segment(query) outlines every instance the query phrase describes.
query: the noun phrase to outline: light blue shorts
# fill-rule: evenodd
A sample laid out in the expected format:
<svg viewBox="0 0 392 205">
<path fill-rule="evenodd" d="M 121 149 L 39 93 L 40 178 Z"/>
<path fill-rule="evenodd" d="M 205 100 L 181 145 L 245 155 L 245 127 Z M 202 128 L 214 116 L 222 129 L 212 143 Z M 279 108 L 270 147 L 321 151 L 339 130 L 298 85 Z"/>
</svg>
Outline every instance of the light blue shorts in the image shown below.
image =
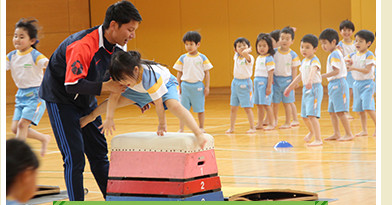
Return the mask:
<svg viewBox="0 0 392 205">
<path fill-rule="evenodd" d="M 252 102 L 255 104 L 260 105 L 271 105 L 273 94 L 273 92 L 271 92 L 271 94 L 267 96 L 266 94 L 266 90 L 268 83 L 268 78 L 266 77 L 255 77 L 254 82 L 254 94 L 252 98 Z M 271 91 L 273 91 L 273 85 L 271 88 Z"/>
<path fill-rule="evenodd" d="M 353 88 L 354 81 L 355 81 L 352 76 L 352 72 L 350 71 L 348 71 L 347 74 L 346 80 L 348 84 L 349 89 L 350 88 Z"/>
<path fill-rule="evenodd" d="M 310 116 L 314 116 L 318 118 L 320 118 L 321 110 L 321 105 L 323 97 L 323 86 L 319 83 L 314 83 L 316 84 L 312 84 L 312 88 L 311 89 L 307 89 L 304 85 L 303 90 L 301 108 L 301 117 L 306 118 Z"/>
<path fill-rule="evenodd" d="M 333 113 L 342 112 L 348 112 L 349 110 L 350 99 L 349 90 L 347 82 L 345 78 L 338 78 L 340 79 L 336 79 L 329 82 L 328 87 L 329 102 L 328 107 L 328 112 L 335 112 Z"/>
<path fill-rule="evenodd" d="M 375 82 L 372 80 L 362 80 L 360 81 L 356 81 L 354 82 L 353 93 L 353 99 L 354 97 L 353 106 L 353 111 L 358 112 L 362 112 L 365 110 L 375 110 L 375 103 L 373 95 L 375 92 Z"/>
<path fill-rule="evenodd" d="M 152 102 L 152 99 L 148 93 L 141 93 L 136 91 L 129 88 L 127 88 L 121 95 L 135 102 L 138 106 L 143 107 L 148 104 Z M 169 99 L 174 99 L 178 101 L 179 101 L 178 84 L 177 80 L 176 79 L 172 74 L 166 86 L 168 90 L 169 91 L 162 96 L 162 100 L 164 104 L 165 109 L 167 109 L 167 108 L 164 102 L 168 100 Z"/>
<path fill-rule="evenodd" d="M 291 103 L 295 102 L 295 100 L 294 91 L 292 90 L 289 95 L 288 97 L 284 96 L 284 92 L 285 90 L 289 85 L 292 81 L 292 76 L 285 77 L 281 76 L 276 76 L 274 74 L 273 98 L 272 101 L 274 103 L 281 103 L 279 102 L 287 103 Z"/>
<path fill-rule="evenodd" d="M 204 87 L 205 89 L 203 82 L 201 81 L 195 83 L 191 83 L 183 81 L 181 83 L 181 103 L 186 109 L 190 110 L 191 106 L 192 107 L 194 112 L 199 113 L 200 113 L 204 112 L 205 108 L 205 104 Z"/>
<path fill-rule="evenodd" d="M 231 92 L 230 105 L 233 106 L 240 106 L 244 108 L 251 107 L 253 107 L 253 103 L 251 102 L 253 86 L 252 85 L 252 81 L 249 77 L 249 79 L 238 79 L 234 78 L 231 85 Z"/>
<path fill-rule="evenodd" d="M 32 125 L 38 125 L 38 124 L 44 113 L 46 108 L 46 104 L 45 101 L 40 98 L 39 97 L 38 93 L 39 89 L 39 87 L 33 87 L 31 88 L 20 89 L 17 91 L 15 102 L 15 109 L 13 119 L 14 121 L 18 121 L 23 118 L 24 119 L 30 120 Z"/>
</svg>

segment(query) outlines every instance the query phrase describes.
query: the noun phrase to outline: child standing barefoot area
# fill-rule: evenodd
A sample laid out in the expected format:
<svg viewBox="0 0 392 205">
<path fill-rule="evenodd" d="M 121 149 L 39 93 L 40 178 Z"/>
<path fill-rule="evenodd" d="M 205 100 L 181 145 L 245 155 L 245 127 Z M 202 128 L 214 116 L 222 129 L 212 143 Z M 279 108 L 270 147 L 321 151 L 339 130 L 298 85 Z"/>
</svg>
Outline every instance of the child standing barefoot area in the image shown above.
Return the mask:
<svg viewBox="0 0 392 205">
<path fill-rule="evenodd" d="M 234 45 L 234 49 L 235 53 L 234 58 L 234 78 L 231 85 L 231 92 L 230 103 L 231 107 L 230 124 L 230 128 L 225 133 L 234 133 L 235 123 L 237 116 L 238 107 L 240 106 L 244 108 L 250 125 L 250 129 L 246 133 L 255 133 L 256 131 L 254 124 L 254 119 L 252 110 L 253 104 L 251 99 L 252 97 L 252 82 L 251 78 L 253 71 L 254 57 L 248 53 L 252 52 L 251 48 L 250 43 L 246 38 L 240 37 L 235 40 Z"/>
<path fill-rule="evenodd" d="M 14 50 L 7 54 L 6 69 L 11 71 L 12 77 L 18 89 L 16 96 L 13 120 L 11 127 L 12 132 L 15 134 L 17 139 L 24 140 L 27 138 L 37 139 L 42 143 L 40 155 L 44 156 L 50 139 L 50 135 L 43 134 L 29 127 L 33 125 L 37 126 L 45 111 L 45 101 L 39 98 L 38 93 L 43 77 L 43 69 L 45 69 L 49 60 L 35 48 L 38 42 L 38 37 L 37 20 L 28 20 L 21 18 L 16 24 L 13 40 Z"/>
<path fill-rule="evenodd" d="M 302 62 L 300 68 L 300 73 L 286 89 L 284 93 L 285 96 L 288 96 L 290 92 L 298 83 L 302 78 L 303 85 L 302 98 L 301 115 L 306 125 L 310 132 L 304 138 L 305 142 L 310 142 L 314 135 L 315 140 L 307 146 L 318 146 L 323 144 L 321 137 L 320 125 L 318 119 L 321 113 L 321 104 L 323 97 L 323 88 L 321 84 L 322 80 L 320 71 L 322 67 L 318 58 L 315 54 L 318 45 L 318 41 L 317 37 L 311 34 L 307 34 L 302 38 L 300 47 L 301 53 L 305 58 Z"/>
<path fill-rule="evenodd" d="M 260 33 L 257 38 L 256 43 L 256 48 L 259 55 L 256 60 L 255 71 L 254 86 L 254 90 L 253 101 L 257 106 L 258 122 L 255 129 L 273 130 L 276 126 L 272 108 L 271 106 L 272 98 L 272 91 L 273 73 L 275 68 L 275 64 L 273 56 L 275 52 L 272 44 L 272 40 L 270 36 L 264 33 Z M 263 127 L 264 111 L 268 114 L 265 115 L 268 117 L 266 127 Z"/>
<path fill-rule="evenodd" d="M 181 55 L 179 59 L 176 62 L 173 68 L 178 71 L 177 76 L 177 80 L 180 85 L 181 100 L 181 104 L 189 111 L 192 106 L 193 112 L 198 113 L 199 127 L 204 133 L 205 109 L 205 97 L 209 95 L 210 79 L 210 69 L 213 67 L 207 57 L 199 52 L 198 51 L 199 45 L 200 47 L 201 36 L 198 32 L 194 31 L 189 31 L 184 35 L 183 40 L 185 48 L 188 53 Z M 184 132 L 184 123 L 180 120 L 180 127 L 179 132 Z M 205 80 L 205 84 L 203 84 L 203 80 Z"/>
</svg>

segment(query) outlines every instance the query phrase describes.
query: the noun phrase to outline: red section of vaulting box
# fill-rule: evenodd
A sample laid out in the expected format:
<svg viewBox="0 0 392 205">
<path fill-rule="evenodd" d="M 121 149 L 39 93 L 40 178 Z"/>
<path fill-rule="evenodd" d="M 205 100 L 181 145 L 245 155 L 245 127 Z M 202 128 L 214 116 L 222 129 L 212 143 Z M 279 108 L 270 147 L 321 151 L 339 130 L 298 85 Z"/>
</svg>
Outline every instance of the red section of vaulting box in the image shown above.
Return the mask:
<svg viewBox="0 0 392 205">
<path fill-rule="evenodd" d="M 152 152 L 130 151 L 112 151 L 111 156 L 109 172 L 109 177 L 127 177 L 158 178 L 163 178 L 186 179 L 206 175 L 215 174 L 218 172 L 217 167 L 214 150 L 214 149 L 190 153 L 168 152 Z"/>
<path fill-rule="evenodd" d="M 172 181 L 153 181 L 131 180 L 108 180 L 107 193 L 121 193 L 134 194 L 169 195 L 185 195 L 202 192 L 210 190 L 220 189 L 221 185 L 219 177 L 215 176 L 216 177 L 211 177 L 193 180 L 184 182 Z"/>
</svg>

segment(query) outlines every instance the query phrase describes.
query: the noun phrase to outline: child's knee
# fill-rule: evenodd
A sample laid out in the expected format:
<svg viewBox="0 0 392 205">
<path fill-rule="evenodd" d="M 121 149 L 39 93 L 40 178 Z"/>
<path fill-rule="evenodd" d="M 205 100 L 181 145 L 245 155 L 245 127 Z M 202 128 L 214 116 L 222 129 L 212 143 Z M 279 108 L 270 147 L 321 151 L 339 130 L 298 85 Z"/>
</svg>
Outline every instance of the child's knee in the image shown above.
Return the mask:
<svg viewBox="0 0 392 205">
<path fill-rule="evenodd" d="M 31 123 L 31 121 L 25 119 L 21 119 L 17 124 L 17 129 L 27 129 Z"/>
</svg>

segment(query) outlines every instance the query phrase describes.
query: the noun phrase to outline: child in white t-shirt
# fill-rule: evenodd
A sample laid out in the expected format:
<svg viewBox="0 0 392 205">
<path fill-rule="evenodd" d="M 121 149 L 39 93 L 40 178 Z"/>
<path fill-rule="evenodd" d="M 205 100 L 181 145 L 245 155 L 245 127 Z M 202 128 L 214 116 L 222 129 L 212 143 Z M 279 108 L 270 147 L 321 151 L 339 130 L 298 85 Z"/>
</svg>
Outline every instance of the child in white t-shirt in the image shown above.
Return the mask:
<svg viewBox="0 0 392 205">
<path fill-rule="evenodd" d="M 15 101 L 15 109 L 11 128 L 12 132 L 16 134 L 16 138 L 23 140 L 30 138 L 39 140 L 42 144 L 41 151 L 41 156 L 44 156 L 50 139 L 49 135 L 41 133 L 31 128 L 30 129 L 31 124 L 37 126 L 44 113 L 46 108 L 45 101 L 39 98 L 38 93 L 43 77 L 43 69 L 45 69 L 49 60 L 35 48 L 38 42 L 38 31 L 36 23 L 36 20 L 28 20 L 21 18 L 16 25 L 13 39 L 13 43 L 16 50 L 14 50 L 7 54 L 6 69 L 11 71 L 12 77 L 18 89 Z"/>
<path fill-rule="evenodd" d="M 250 42 L 246 38 L 240 37 L 235 40 L 234 45 L 235 54 L 234 57 L 234 78 L 231 85 L 231 94 L 230 103 L 231 107 L 230 128 L 225 133 L 233 133 L 234 131 L 238 108 L 239 106 L 243 107 L 247 115 L 248 120 L 250 125 L 250 129 L 246 133 L 255 133 L 254 119 L 252 110 L 253 104 L 251 100 L 253 87 L 251 78 L 253 70 L 254 58 L 253 56 L 249 54 L 251 51 Z"/>
<path fill-rule="evenodd" d="M 200 46 L 201 36 L 198 32 L 194 31 L 189 31 L 184 35 L 183 40 L 186 49 L 188 53 L 181 55 L 179 59 L 176 62 L 173 68 L 178 71 L 177 76 L 177 81 L 180 83 L 181 103 L 188 111 L 192 107 L 194 112 L 198 113 L 199 125 L 200 129 L 204 132 L 205 110 L 205 98 L 209 93 L 210 79 L 210 75 L 209 71 L 213 66 L 205 55 L 197 51 Z M 180 121 L 180 128 L 179 132 L 184 132 L 184 123 Z M 203 85 L 203 79 L 206 82 Z"/>
</svg>

